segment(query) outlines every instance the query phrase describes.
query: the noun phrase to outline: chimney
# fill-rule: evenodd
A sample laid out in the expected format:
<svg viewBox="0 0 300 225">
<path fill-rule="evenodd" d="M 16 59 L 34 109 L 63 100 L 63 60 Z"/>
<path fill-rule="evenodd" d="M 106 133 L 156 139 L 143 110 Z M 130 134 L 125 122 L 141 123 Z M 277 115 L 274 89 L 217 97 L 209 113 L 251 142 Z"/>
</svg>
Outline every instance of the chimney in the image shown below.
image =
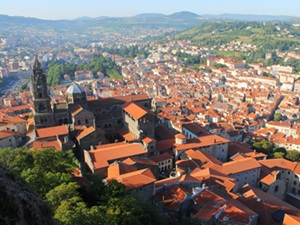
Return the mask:
<svg viewBox="0 0 300 225">
<path fill-rule="evenodd" d="M 92 145 L 90 145 L 90 150 L 94 150 L 94 146 Z"/>
</svg>

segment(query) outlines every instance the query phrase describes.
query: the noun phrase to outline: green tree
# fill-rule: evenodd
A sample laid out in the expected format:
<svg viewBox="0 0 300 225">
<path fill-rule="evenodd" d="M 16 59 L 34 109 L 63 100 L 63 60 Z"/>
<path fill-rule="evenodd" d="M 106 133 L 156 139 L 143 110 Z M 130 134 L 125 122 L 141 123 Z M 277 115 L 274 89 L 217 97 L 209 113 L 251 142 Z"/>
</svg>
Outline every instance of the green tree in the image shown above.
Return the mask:
<svg viewBox="0 0 300 225">
<path fill-rule="evenodd" d="M 275 152 L 274 154 L 274 158 L 284 158 L 285 156 L 286 155 L 282 152 Z"/>
<path fill-rule="evenodd" d="M 299 161 L 300 155 L 300 153 L 296 150 L 289 150 L 288 152 L 287 150 L 286 159 L 287 159 L 294 162 L 295 161 Z"/>
<path fill-rule="evenodd" d="M 5 149 L 0 149 L 0 164 L 7 169 L 14 173 L 14 175 L 20 176 L 22 171 L 26 169 L 31 167 L 33 164 L 34 160 L 33 156 L 31 152 L 24 148 L 18 148 L 14 149 L 10 148 L 3 148 Z"/>
<path fill-rule="evenodd" d="M 45 149 L 38 151 L 30 151 L 24 148 L 10 149 L 12 148 L 8 148 L 0 150 L 0 164 L 9 169 L 16 175 L 20 176 L 28 183 L 30 187 L 36 191 L 43 197 L 52 189 L 61 184 L 66 182 L 67 183 L 73 180 L 71 173 L 78 165 L 77 161 L 72 152 L 73 151 L 58 151 L 51 149 Z"/>
<path fill-rule="evenodd" d="M 275 113 L 274 116 L 274 121 L 281 121 L 282 119 L 282 114 L 280 113 Z"/>
<path fill-rule="evenodd" d="M 80 187 L 77 183 L 73 182 L 69 182 L 71 183 L 63 183 L 51 190 L 46 194 L 46 199 L 49 204 L 54 211 L 58 208 L 62 201 L 67 201 L 68 199 L 75 198 L 80 198 L 78 190 Z"/>
</svg>

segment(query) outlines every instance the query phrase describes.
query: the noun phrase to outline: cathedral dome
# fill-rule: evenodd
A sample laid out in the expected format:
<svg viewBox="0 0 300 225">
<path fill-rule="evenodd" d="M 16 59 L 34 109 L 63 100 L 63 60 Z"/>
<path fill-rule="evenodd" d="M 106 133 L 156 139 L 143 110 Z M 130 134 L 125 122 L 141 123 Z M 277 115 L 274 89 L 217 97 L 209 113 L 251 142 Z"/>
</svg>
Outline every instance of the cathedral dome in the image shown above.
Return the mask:
<svg viewBox="0 0 300 225">
<path fill-rule="evenodd" d="M 68 94 L 76 94 L 85 93 L 84 89 L 78 84 L 76 83 L 74 83 L 70 86 L 69 86 L 66 92 Z"/>
</svg>

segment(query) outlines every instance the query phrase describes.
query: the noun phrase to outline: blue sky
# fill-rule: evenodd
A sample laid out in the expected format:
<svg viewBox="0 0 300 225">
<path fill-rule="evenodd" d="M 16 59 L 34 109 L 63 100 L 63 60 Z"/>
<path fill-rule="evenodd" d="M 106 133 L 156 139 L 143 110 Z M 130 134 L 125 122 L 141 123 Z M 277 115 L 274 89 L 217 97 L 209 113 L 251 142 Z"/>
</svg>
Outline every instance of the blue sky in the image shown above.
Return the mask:
<svg viewBox="0 0 300 225">
<path fill-rule="evenodd" d="M 43 19 L 72 19 L 83 16 L 95 17 L 104 16 L 133 16 L 142 13 L 158 13 L 171 14 L 175 12 L 186 11 L 190 11 L 199 14 L 220 14 L 224 13 L 247 14 L 270 15 L 287 15 L 300 17 L 300 0 L 105 0 L 107 1 L 99 0 L 0 0 L 0 14 L 15 16 L 20 16 L 33 17 Z"/>
</svg>

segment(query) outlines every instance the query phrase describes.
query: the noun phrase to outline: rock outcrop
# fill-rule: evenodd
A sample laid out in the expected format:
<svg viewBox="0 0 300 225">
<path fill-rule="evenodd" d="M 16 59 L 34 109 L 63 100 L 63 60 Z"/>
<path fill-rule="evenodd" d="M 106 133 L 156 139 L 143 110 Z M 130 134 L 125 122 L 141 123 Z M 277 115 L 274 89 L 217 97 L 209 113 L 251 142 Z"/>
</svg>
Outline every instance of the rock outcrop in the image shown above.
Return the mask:
<svg viewBox="0 0 300 225">
<path fill-rule="evenodd" d="M 54 220 L 51 215 L 51 212 L 46 202 L 36 193 L 29 188 L 25 181 L 19 178 L 17 178 L 10 172 L 0 166 L 0 224 L 15 225 L 53 225 L 55 224 Z"/>
</svg>

